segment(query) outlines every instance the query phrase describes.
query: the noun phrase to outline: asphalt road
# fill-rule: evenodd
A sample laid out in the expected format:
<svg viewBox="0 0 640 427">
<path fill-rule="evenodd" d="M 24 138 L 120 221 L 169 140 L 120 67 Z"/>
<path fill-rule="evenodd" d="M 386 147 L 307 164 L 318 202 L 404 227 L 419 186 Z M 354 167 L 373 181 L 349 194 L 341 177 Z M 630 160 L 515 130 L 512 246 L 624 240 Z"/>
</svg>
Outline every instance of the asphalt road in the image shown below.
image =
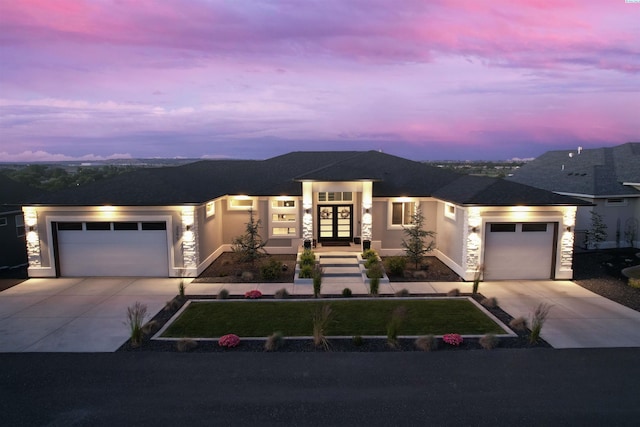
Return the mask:
<svg viewBox="0 0 640 427">
<path fill-rule="evenodd" d="M 0 424 L 8 426 L 136 426 L 157 425 L 208 426 L 231 425 L 385 425 L 581 425 L 637 425 L 640 421 L 640 349 L 612 349 L 455 351 L 391 353 L 236 353 L 214 354 L 196 353 L 0 354 Z"/>
</svg>

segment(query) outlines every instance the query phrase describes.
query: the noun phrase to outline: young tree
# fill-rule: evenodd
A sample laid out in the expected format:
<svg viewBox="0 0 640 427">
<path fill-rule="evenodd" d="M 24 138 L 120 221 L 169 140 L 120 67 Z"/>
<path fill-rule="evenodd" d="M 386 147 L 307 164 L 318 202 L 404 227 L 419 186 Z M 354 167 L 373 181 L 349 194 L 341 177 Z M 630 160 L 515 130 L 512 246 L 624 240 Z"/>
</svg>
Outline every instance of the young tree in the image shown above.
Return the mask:
<svg viewBox="0 0 640 427">
<path fill-rule="evenodd" d="M 591 210 L 591 227 L 586 233 L 585 237 L 585 241 L 587 249 L 594 247 L 597 251 L 601 242 L 605 241 L 607 234 L 606 230 L 607 226 L 604 222 L 601 215 Z"/>
<path fill-rule="evenodd" d="M 408 259 L 415 264 L 415 268 L 418 269 L 420 264 L 426 253 L 431 252 L 434 248 L 435 244 L 433 240 L 426 242 L 426 238 L 433 238 L 437 232 L 424 230 L 424 223 L 425 219 L 419 206 L 416 206 L 415 212 L 411 215 L 411 225 L 407 226 L 403 226 L 404 232 L 406 239 L 403 239 L 401 244 L 404 249 Z"/>
<path fill-rule="evenodd" d="M 233 241 L 233 251 L 240 255 L 241 261 L 255 263 L 255 261 L 266 254 L 264 247 L 266 243 L 259 234 L 259 230 L 261 226 L 261 219 L 256 220 L 252 208 L 249 211 L 249 221 L 246 225 L 245 234 L 235 237 Z"/>
</svg>

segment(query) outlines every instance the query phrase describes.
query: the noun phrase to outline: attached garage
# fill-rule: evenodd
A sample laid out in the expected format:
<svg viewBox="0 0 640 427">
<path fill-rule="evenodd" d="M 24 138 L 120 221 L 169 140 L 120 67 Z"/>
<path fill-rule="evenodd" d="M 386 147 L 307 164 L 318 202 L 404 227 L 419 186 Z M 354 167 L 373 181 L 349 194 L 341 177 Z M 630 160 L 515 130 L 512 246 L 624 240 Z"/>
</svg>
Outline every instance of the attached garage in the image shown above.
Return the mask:
<svg viewBox="0 0 640 427">
<path fill-rule="evenodd" d="M 484 280 L 535 279 L 553 279 L 555 263 L 557 224 L 552 222 L 546 223 L 487 223 L 485 229 Z"/>
<path fill-rule="evenodd" d="M 130 221 L 128 222 L 58 222 L 55 227 L 57 239 L 57 250 L 58 272 L 59 276 L 135 276 L 168 277 L 168 252 L 166 222 L 140 222 Z"/>
</svg>

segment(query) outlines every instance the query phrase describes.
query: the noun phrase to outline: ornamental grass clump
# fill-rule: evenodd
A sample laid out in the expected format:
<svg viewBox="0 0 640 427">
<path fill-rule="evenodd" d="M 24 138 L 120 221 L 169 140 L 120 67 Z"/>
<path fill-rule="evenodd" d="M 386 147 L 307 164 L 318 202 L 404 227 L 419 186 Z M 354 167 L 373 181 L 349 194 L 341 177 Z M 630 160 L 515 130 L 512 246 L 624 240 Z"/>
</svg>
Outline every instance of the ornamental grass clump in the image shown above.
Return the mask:
<svg viewBox="0 0 640 427">
<path fill-rule="evenodd" d="M 451 289 L 447 294 L 448 297 L 456 297 L 460 295 L 460 290 L 457 288 L 453 288 L 455 289 Z"/>
<path fill-rule="evenodd" d="M 240 343 L 240 339 L 237 335 L 233 334 L 228 334 L 219 338 L 218 342 L 219 346 L 227 348 L 232 348 L 237 347 Z"/>
<path fill-rule="evenodd" d="M 314 266 L 312 274 L 313 284 L 313 288 L 314 298 L 319 298 L 321 295 L 321 290 L 323 273 L 324 273 L 323 269 L 319 264 Z"/>
<path fill-rule="evenodd" d="M 277 331 L 273 333 L 266 339 L 264 349 L 270 352 L 275 351 L 281 347 L 284 343 L 284 337 L 282 332 Z"/>
<path fill-rule="evenodd" d="M 286 288 L 284 288 L 277 290 L 274 294 L 274 298 L 277 299 L 285 299 L 289 298 L 289 294 L 290 295 Z"/>
<path fill-rule="evenodd" d="M 247 291 L 244 296 L 247 299 L 258 299 L 262 297 L 262 293 L 259 290 L 255 289 L 253 290 Z"/>
<path fill-rule="evenodd" d="M 509 327 L 515 330 L 520 331 L 524 331 L 527 327 L 527 321 L 524 317 L 520 316 L 511 320 L 509 323 Z"/>
<path fill-rule="evenodd" d="M 329 348 L 329 342 L 326 336 L 328 328 L 332 320 L 332 310 L 329 304 L 324 304 L 316 310 L 312 317 L 313 331 L 313 342 L 316 347 L 321 347 L 328 351 Z"/>
<path fill-rule="evenodd" d="M 532 345 L 539 341 L 542 328 L 547 318 L 552 306 L 546 303 L 540 303 L 536 309 L 532 317 L 531 326 L 531 332 L 529 337 L 529 341 Z"/>
<path fill-rule="evenodd" d="M 463 337 L 459 334 L 453 333 L 449 333 L 451 334 L 447 334 L 443 335 L 443 342 L 453 346 L 461 346 L 459 345 L 463 343 Z"/>
<path fill-rule="evenodd" d="M 494 348 L 498 345 L 499 339 L 493 334 L 490 333 L 483 336 L 479 339 L 479 344 L 484 348 L 482 349 L 490 350 Z"/>
<path fill-rule="evenodd" d="M 410 292 L 405 288 L 402 289 L 397 291 L 396 290 L 395 295 L 397 297 L 408 297 L 410 296 Z"/>
<path fill-rule="evenodd" d="M 349 298 L 353 296 L 352 292 L 350 288 L 344 288 L 342 291 L 342 297 L 347 298 Z"/>
<path fill-rule="evenodd" d="M 437 347 L 437 339 L 432 335 L 419 336 L 415 341 L 414 344 L 416 348 L 422 351 L 434 351 Z"/>
<path fill-rule="evenodd" d="M 229 296 L 229 292 L 228 290 L 223 288 L 223 289 L 220 290 L 217 295 L 217 299 L 227 299 Z"/>
<path fill-rule="evenodd" d="M 369 292 L 371 296 L 378 296 L 379 294 L 379 290 L 380 278 L 376 277 L 374 277 L 370 279 L 369 288 Z"/>
<path fill-rule="evenodd" d="M 498 306 L 497 299 L 494 297 L 490 297 L 492 298 L 485 298 L 481 301 L 481 305 L 482 305 L 487 308 L 495 308 Z"/>
<path fill-rule="evenodd" d="M 127 307 L 127 315 L 125 323 L 128 327 L 130 331 L 130 343 L 132 347 L 137 347 L 142 343 L 143 333 L 142 326 L 147 315 L 147 306 L 137 300 L 133 306 Z"/>
<path fill-rule="evenodd" d="M 197 341 L 190 339 L 180 339 L 180 340 L 176 342 L 176 349 L 180 352 L 187 352 L 191 350 L 196 348 L 198 344 Z"/>
<path fill-rule="evenodd" d="M 407 316 L 407 308 L 404 306 L 398 306 L 392 311 L 390 320 L 387 326 L 387 341 L 389 346 L 396 349 L 399 345 L 398 336 L 404 322 Z"/>
</svg>

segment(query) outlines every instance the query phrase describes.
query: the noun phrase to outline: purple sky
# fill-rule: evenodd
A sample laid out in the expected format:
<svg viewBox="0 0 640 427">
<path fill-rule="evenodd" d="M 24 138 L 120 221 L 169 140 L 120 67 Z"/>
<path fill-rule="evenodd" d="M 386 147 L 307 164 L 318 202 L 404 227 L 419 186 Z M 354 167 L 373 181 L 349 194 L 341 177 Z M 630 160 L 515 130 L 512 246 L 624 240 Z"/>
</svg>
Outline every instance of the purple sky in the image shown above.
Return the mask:
<svg viewBox="0 0 640 427">
<path fill-rule="evenodd" d="M 264 158 L 296 150 L 379 150 L 415 159 L 501 159 L 538 156 L 547 150 L 615 145 L 640 139 L 640 5 L 618 0 L 511 0 L 507 1 L 387 0 L 126 0 L 0 0 L 0 161 L 26 161 L 58 159 L 128 157 L 209 157 Z"/>
</svg>

